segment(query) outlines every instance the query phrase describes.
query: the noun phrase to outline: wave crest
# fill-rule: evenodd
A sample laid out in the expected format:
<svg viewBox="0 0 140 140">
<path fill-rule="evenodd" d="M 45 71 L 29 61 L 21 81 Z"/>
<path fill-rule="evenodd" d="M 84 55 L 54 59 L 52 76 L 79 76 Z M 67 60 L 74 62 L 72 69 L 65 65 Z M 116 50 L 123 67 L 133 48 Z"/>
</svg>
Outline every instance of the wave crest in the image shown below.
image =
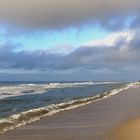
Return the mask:
<svg viewBox="0 0 140 140">
<path fill-rule="evenodd" d="M 112 84 L 121 83 L 119 82 L 94 82 L 90 81 L 92 82 L 81 82 L 65 83 L 56 83 L 40 84 L 22 84 L 10 86 L 4 86 L 0 87 L 0 99 L 3 99 L 9 97 L 15 96 L 19 96 L 29 94 L 40 94 L 46 92 L 50 89 L 59 88 L 65 88 L 72 87 L 89 86 L 95 85 L 108 84 Z"/>
</svg>

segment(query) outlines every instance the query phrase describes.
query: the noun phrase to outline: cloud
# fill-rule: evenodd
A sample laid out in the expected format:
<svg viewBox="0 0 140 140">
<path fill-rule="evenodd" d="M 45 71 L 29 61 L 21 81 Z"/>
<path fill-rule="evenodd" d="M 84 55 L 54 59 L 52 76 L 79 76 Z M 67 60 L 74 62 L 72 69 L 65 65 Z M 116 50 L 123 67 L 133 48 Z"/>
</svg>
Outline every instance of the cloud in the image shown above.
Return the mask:
<svg viewBox="0 0 140 140">
<path fill-rule="evenodd" d="M 50 71 L 57 72 L 61 71 L 62 73 L 68 71 L 75 70 L 75 71 L 79 69 L 81 71 L 100 71 L 104 70 L 117 72 L 118 71 L 128 71 L 133 69 L 131 68 L 139 69 L 140 67 L 140 61 L 139 63 L 140 57 L 140 45 L 139 47 L 140 41 L 139 37 L 140 31 L 140 30 L 136 29 L 138 30 L 130 30 L 111 34 L 102 40 L 93 41 L 89 41 L 89 45 L 88 46 L 88 42 L 86 46 L 81 46 L 76 49 L 64 54 L 59 51 L 54 53 L 50 51 L 46 50 L 26 51 L 22 51 L 16 52 L 14 49 L 14 44 L 9 45 L 5 44 L 4 46 L 0 46 L 0 69 L 3 70 L 10 69 L 25 70 L 29 71 L 36 70 L 41 72 L 45 71 L 50 72 Z M 107 41 L 110 40 L 111 42 Z"/>
<path fill-rule="evenodd" d="M 75 0 L 50 0 L 52 1 L 46 0 L 31 0 L 27 1 L 23 0 L 0 0 L 0 23 L 6 24 L 9 25 L 14 25 L 17 29 L 17 27 L 30 30 L 33 29 L 40 29 L 44 28 L 49 29 L 61 29 L 67 27 L 78 26 L 89 22 L 93 22 L 100 21 L 100 24 L 110 29 L 119 28 L 123 26 L 123 21 L 124 17 L 134 12 L 139 13 L 140 4 L 140 0 L 127 1 L 129 0 L 119 0 L 115 1 L 109 0 Z"/>
<path fill-rule="evenodd" d="M 126 41 L 128 42 L 132 40 L 134 36 L 134 31 L 132 30 L 131 32 L 129 29 L 129 31 L 112 33 L 112 34 L 109 35 L 102 39 L 94 40 L 96 39 L 92 40 L 91 40 L 86 43 L 85 42 L 85 46 L 89 46 L 93 47 L 96 46 L 94 47 L 101 46 L 112 47 L 112 46 L 118 42 L 118 43 L 122 41 Z"/>
</svg>

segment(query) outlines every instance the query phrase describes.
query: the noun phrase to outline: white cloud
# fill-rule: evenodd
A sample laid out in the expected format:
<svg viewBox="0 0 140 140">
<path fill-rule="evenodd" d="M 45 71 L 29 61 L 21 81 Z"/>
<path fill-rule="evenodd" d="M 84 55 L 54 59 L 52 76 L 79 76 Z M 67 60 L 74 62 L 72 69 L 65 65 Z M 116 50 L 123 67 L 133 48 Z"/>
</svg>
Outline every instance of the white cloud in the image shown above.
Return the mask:
<svg viewBox="0 0 140 140">
<path fill-rule="evenodd" d="M 89 41 L 84 44 L 84 46 L 99 47 L 97 46 L 107 47 L 111 47 L 115 45 L 117 41 L 120 41 L 118 40 L 122 39 L 127 42 L 129 42 L 133 39 L 134 33 L 134 31 L 132 30 L 126 30 L 128 31 L 124 31 L 113 33 L 112 33 L 106 36 L 105 38 L 101 39 L 94 40 L 94 39 Z"/>
<path fill-rule="evenodd" d="M 75 48 L 73 46 L 66 44 L 58 44 L 54 46 L 47 50 L 51 53 L 54 54 L 60 54 L 58 55 L 62 54 L 60 55 L 66 55 L 73 51 Z"/>
</svg>

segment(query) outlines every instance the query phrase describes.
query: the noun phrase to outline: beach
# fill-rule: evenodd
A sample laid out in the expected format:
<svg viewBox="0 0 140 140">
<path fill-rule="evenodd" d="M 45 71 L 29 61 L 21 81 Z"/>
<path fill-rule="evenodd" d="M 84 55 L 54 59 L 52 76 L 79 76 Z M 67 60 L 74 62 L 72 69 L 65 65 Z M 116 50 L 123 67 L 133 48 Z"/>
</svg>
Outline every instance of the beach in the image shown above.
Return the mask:
<svg viewBox="0 0 140 140">
<path fill-rule="evenodd" d="M 140 132 L 139 134 L 140 130 L 140 118 L 138 117 L 139 118 L 132 119 L 126 122 L 115 128 L 114 129 L 112 133 L 111 132 L 111 136 L 110 140 L 112 139 L 113 140 L 133 140 L 131 139 L 135 140 L 139 140 L 140 138 Z"/>
<path fill-rule="evenodd" d="M 129 126 L 125 125 L 127 121 L 136 118 L 140 117 L 140 88 L 138 87 L 136 88 L 131 88 L 127 90 L 121 92 L 117 94 L 101 100 L 91 103 L 87 105 L 70 110 L 60 112 L 54 115 L 47 117 L 43 118 L 40 120 L 24 126 L 19 127 L 13 130 L 7 132 L 1 135 L 0 136 L 0 140 L 46 140 L 44 139 L 51 140 L 105 140 L 109 140 L 114 138 L 120 136 L 119 130 L 123 129 L 125 128 L 119 127 L 124 124 L 126 129 Z M 136 124 L 134 120 L 135 126 L 137 126 L 137 122 Z M 125 129 L 125 133 L 126 132 L 129 131 Z M 131 124 L 132 123 L 128 124 L 130 126 Z"/>
</svg>

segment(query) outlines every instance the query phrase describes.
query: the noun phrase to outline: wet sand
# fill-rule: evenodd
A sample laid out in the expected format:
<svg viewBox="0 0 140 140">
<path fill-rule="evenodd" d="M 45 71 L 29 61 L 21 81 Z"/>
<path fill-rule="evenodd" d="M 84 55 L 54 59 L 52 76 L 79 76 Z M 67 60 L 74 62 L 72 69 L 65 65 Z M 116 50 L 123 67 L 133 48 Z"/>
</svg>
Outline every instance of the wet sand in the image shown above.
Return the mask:
<svg viewBox="0 0 140 140">
<path fill-rule="evenodd" d="M 17 128 L 11 131 L 7 132 L 0 136 L 0 140 L 109 140 L 110 138 L 110 132 L 111 134 L 113 128 L 116 127 L 130 119 L 132 119 L 140 116 L 140 88 L 134 88 L 122 92 L 118 94 L 90 104 L 85 106 L 66 111 L 60 112 L 52 116 L 43 118 L 39 121 Z"/>
</svg>

